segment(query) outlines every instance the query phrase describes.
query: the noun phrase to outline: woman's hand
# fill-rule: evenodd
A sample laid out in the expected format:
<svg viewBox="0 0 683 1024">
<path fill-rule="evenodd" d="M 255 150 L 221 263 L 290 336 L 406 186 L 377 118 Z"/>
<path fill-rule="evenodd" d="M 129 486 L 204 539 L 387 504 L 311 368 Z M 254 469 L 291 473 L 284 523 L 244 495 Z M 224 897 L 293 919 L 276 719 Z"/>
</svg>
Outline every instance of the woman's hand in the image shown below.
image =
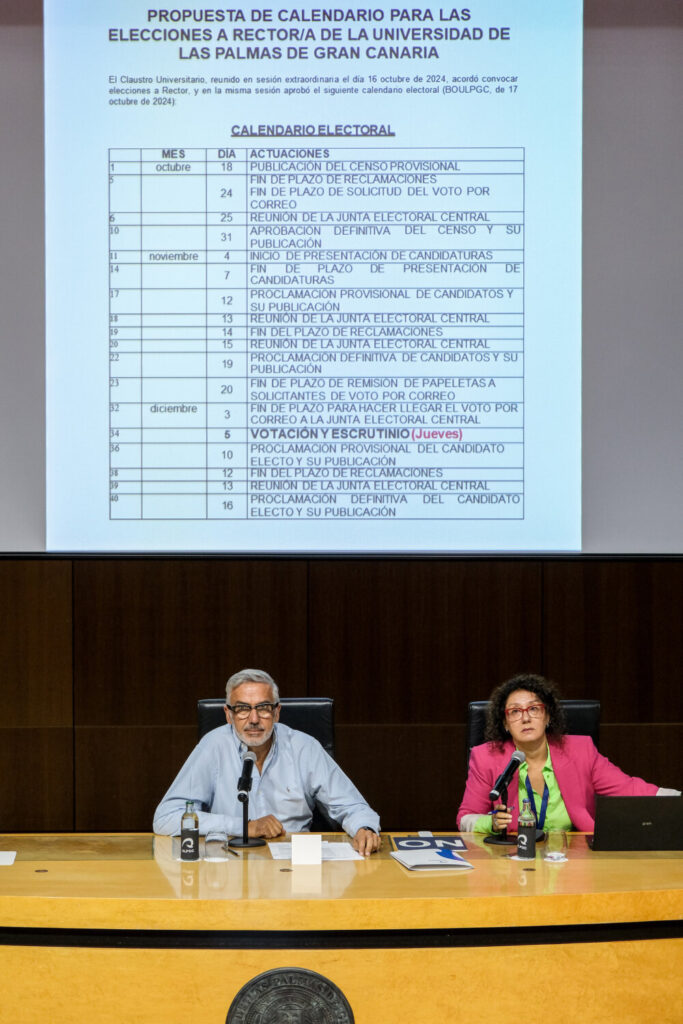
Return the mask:
<svg viewBox="0 0 683 1024">
<path fill-rule="evenodd" d="M 498 805 L 494 810 L 492 817 L 492 828 L 494 833 L 502 832 L 512 824 L 512 814 L 505 805 Z"/>
</svg>

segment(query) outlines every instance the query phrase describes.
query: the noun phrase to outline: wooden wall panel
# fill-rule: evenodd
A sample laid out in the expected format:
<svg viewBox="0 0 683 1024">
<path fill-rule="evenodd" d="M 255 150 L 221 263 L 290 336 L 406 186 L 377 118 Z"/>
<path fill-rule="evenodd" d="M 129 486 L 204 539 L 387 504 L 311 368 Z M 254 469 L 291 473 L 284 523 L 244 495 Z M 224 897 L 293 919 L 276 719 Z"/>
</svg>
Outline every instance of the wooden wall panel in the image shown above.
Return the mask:
<svg viewBox="0 0 683 1024">
<path fill-rule="evenodd" d="M 195 707 L 197 698 L 222 695 L 227 676 L 246 665 L 265 668 L 282 681 L 289 693 L 306 682 L 306 564 L 294 561 L 239 561 L 216 559 L 121 560 L 84 560 L 75 565 L 75 700 L 77 726 L 164 725 L 194 724 L 196 718 Z"/>
<path fill-rule="evenodd" d="M 381 827 L 385 830 L 456 830 L 456 815 L 464 790 L 466 773 L 464 760 L 465 726 L 445 721 L 438 725 L 341 725 L 336 728 L 336 755 L 340 764 L 353 780 L 367 801 L 380 815 Z"/>
<path fill-rule="evenodd" d="M 449 831 L 456 829 L 456 815 L 465 787 L 465 726 L 455 723 L 445 722 L 441 725 L 343 725 L 336 728 L 336 754 L 339 762 L 380 816 L 383 830 L 414 830 L 425 829 Z M 658 786 L 683 789 L 683 723 L 649 725 L 607 725 L 601 727 L 600 751 L 628 774 L 637 775 Z"/>
<path fill-rule="evenodd" d="M 71 831 L 74 827 L 73 752 L 73 732 L 71 727 L 0 728 L 0 831 L 9 832 Z"/>
<path fill-rule="evenodd" d="M 75 668 L 77 829 L 150 829 L 153 811 L 196 741 L 196 699 L 223 694 L 227 676 L 244 666 L 264 667 L 290 691 L 306 692 L 306 564 L 294 561 L 247 561 L 223 559 L 87 560 L 75 564 Z"/>
<path fill-rule="evenodd" d="M 71 560 L 0 559 L 0 663 L 2 667 L 2 684 L 0 688 L 0 723 L 6 727 L 70 727 L 72 723 L 72 661 Z"/>
<path fill-rule="evenodd" d="M 683 651 L 683 561 L 636 559 L 286 560 L 202 558 L 22 559 L 0 559 L 0 653 L 4 670 L 0 688 L 0 821 L 17 830 L 148 830 L 155 807 L 195 741 L 195 700 L 219 693 L 229 673 L 249 663 L 272 671 L 286 693 L 328 694 L 337 700 L 337 751 L 340 762 L 381 815 L 385 828 L 452 828 L 465 780 L 463 724 L 467 700 L 487 695 L 493 685 L 518 670 L 538 670 L 556 679 L 568 696 L 596 695 L 603 702 L 602 749 L 616 764 L 659 784 L 680 788 L 683 780 L 683 691 L 679 677 Z"/>
<path fill-rule="evenodd" d="M 628 774 L 635 775 L 661 787 L 683 790 L 683 722 L 667 723 L 607 724 L 601 726 L 600 741 L 600 751 Z"/>
<path fill-rule="evenodd" d="M 361 560 L 312 563 L 310 573 L 309 663 L 312 686 L 318 693 L 334 697 L 337 703 L 337 720 L 342 723 L 402 723 L 464 721 L 468 700 L 487 696 L 493 686 L 519 670 L 541 671 L 541 565 L 534 561 L 464 561 Z"/>
<path fill-rule="evenodd" d="M 607 722 L 683 721 L 683 688 L 680 683 L 680 671 L 683 660 L 683 565 L 679 560 L 606 560 L 595 561 L 570 560 L 546 563 L 544 574 L 544 658 L 546 673 L 557 682 L 567 697 L 598 696 L 602 703 L 602 721 Z"/>
<path fill-rule="evenodd" d="M 72 830 L 74 817 L 73 780 L 73 722 L 71 561 L 9 558 L 0 560 L 0 756 L 0 827 L 6 831 Z"/>
<path fill-rule="evenodd" d="M 153 816 L 156 807 L 196 743 L 196 728 L 194 724 L 182 727 L 152 726 L 142 724 L 128 727 L 84 727 L 76 729 L 76 815 L 76 831 L 151 831 Z"/>
</svg>

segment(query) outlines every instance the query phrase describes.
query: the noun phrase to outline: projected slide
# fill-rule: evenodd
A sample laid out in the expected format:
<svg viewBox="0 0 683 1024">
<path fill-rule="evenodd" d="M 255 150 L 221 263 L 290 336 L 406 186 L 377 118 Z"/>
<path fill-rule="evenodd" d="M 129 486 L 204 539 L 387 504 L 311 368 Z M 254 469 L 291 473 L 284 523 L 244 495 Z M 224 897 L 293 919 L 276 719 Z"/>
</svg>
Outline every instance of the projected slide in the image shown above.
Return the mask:
<svg viewBox="0 0 683 1024">
<path fill-rule="evenodd" d="M 55 550 L 198 550 L 246 552 L 427 552 L 571 550 L 580 549 L 580 325 L 581 9 L 573 0 L 483 0 L 468 7 L 313 6 L 152 9 L 137 1 L 52 0 L 46 6 L 46 99 L 48 548 Z"/>
</svg>

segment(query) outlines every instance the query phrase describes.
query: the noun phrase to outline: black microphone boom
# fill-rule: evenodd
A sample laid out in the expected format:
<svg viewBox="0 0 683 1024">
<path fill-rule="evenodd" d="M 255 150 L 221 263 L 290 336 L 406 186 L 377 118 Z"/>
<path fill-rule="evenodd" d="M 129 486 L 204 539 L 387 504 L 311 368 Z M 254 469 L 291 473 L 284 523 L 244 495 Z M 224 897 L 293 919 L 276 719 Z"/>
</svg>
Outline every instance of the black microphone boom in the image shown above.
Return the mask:
<svg viewBox="0 0 683 1024">
<path fill-rule="evenodd" d="M 253 768 L 256 761 L 256 755 L 251 751 L 247 750 L 242 756 L 242 773 L 238 783 L 238 800 L 244 802 L 248 799 L 248 795 L 251 789 Z"/>
<path fill-rule="evenodd" d="M 512 755 L 508 764 L 495 783 L 489 794 L 489 799 L 493 801 L 499 799 L 503 790 L 506 790 L 514 774 L 522 763 L 526 762 L 526 756 L 521 750 L 515 750 Z"/>
</svg>

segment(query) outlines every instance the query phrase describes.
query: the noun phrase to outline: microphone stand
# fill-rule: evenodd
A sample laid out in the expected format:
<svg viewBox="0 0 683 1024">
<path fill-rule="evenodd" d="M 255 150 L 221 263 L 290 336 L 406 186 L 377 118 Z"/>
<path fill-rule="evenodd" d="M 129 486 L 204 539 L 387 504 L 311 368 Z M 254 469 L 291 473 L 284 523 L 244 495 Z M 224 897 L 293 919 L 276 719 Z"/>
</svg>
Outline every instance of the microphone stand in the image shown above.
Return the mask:
<svg viewBox="0 0 683 1024">
<path fill-rule="evenodd" d="M 243 805 L 243 830 L 242 838 L 234 837 L 228 841 L 227 846 L 235 849 L 254 848 L 266 845 L 266 839 L 248 836 L 248 821 L 249 793 L 251 789 L 252 781 L 251 774 L 253 770 L 253 764 L 255 757 L 252 753 L 244 754 L 243 774 L 238 783 L 238 799 Z M 252 761 L 252 765 L 249 771 L 246 770 L 246 760 Z"/>
<path fill-rule="evenodd" d="M 517 845 L 517 840 L 516 836 L 510 836 L 506 828 L 500 832 L 487 835 L 484 839 L 484 843 L 492 845 Z M 507 786 L 501 788 L 498 800 L 507 808 L 508 798 L 508 791 Z"/>
<path fill-rule="evenodd" d="M 248 809 L 249 801 L 248 792 L 238 794 L 238 799 L 243 803 L 243 833 L 242 838 L 236 837 L 231 838 L 228 842 L 229 847 L 238 849 L 247 848 L 253 848 L 266 845 L 265 839 L 261 838 L 248 836 Z"/>
</svg>

